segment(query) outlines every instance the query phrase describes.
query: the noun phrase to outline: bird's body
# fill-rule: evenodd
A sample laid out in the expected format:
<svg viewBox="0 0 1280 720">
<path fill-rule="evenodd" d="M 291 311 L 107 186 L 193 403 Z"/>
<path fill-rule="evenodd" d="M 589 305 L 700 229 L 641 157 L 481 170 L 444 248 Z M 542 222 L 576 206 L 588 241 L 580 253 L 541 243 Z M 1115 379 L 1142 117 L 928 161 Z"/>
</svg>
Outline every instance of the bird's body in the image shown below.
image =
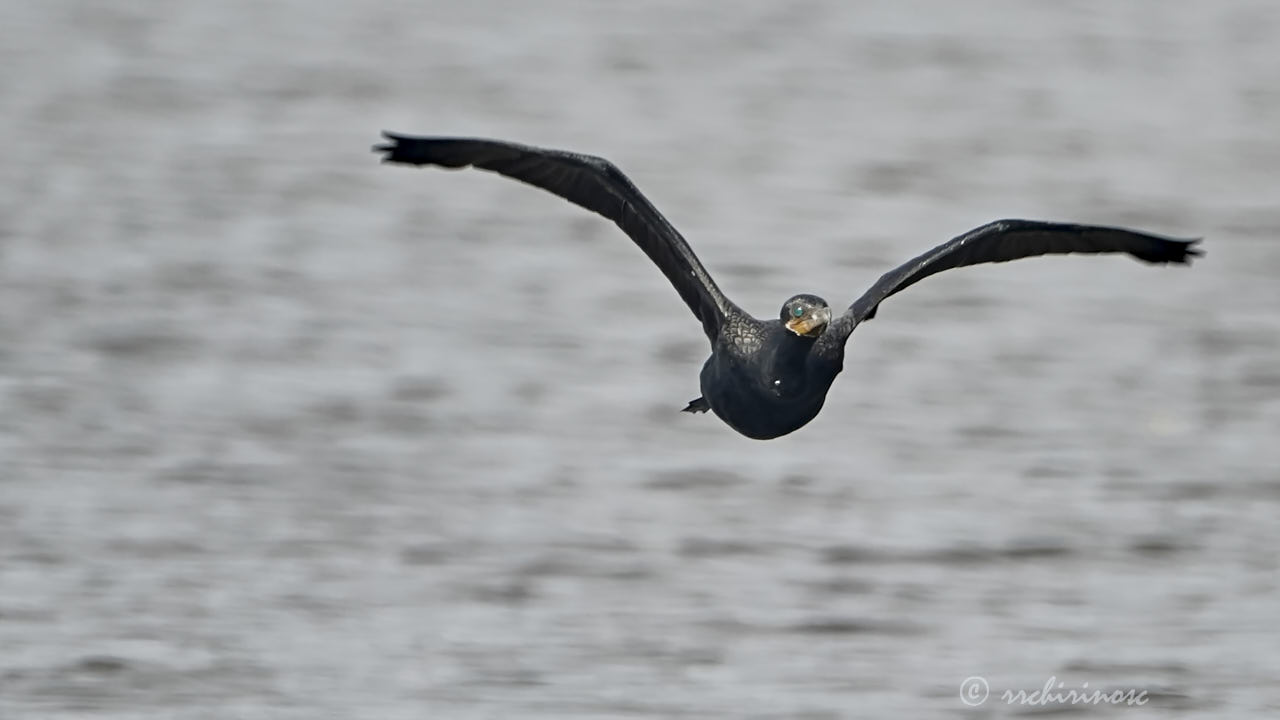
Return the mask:
<svg viewBox="0 0 1280 720">
<path fill-rule="evenodd" d="M 457 168 L 469 166 L 492 171 L 546 190 L 614 221 L 664 273 L 701 324 L 713 350 L 700 375 L 702 395 L 684 409 L 690 412 L 712 411 L 734 429 L 751 438 L 770 439 L 792 432 L 810 421 L 820 412 L 832 383 L 843 367 L 845 342 L 858 324 L 874 317 L 882 300 L 934 273 L 963 266 L 1049 254 L 1086 253 L 1124 253 L 1153 264 L 1185 264 L 1200 252 L 1192 241 L 1114 227 L 1019 220 L 996 221 L 967 232 L 884 274 L 843 313 L 835 317 L 825 300 L 805 293 L 786 300 L 777 320 L 760 320 L 746 313 L 722 293 L 682 236 L 611 162 L 598 157 L 486 139 L 414 137 L 384 133 L 390 142 L 373 148 L 384 154 L 384 162 Z"/>
<path fill-rule="evenodd" d="M 829 388 L 842 368 L 843 345 L 832 346 L 822 353 L 817 350 L 817 338 L 799 336 L 786 329 L 780 320 L 762 321 L 747 317 L 738 332 L 722 334 L 713 347 L 711 355 L 704 364 L 700 377 L 702 397 L 691 402 L 688 411 L 711 410 L 726 423 L 745 436 L 757 439 L 768 439 L 792 432 L 811 421 L 822 408 Z"/>
</svg>

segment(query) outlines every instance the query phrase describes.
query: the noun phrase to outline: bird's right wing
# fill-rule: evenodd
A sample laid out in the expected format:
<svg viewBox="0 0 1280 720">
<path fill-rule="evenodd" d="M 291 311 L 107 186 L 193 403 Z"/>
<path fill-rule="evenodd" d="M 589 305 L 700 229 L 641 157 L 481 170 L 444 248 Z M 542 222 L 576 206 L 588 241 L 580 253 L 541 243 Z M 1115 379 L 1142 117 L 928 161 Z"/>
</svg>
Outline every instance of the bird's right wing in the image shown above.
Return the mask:
<svg viewBox="0 0 1280 720">
<path fill-rule="evenodd" d="M 1191 258 L 1203 254 L 1195 245 L 1199 240 L 1175 238 L 1115 227 L 1019 220 L 999 220 L 971 230 L 886 273 L 849 308 L 828 330 L 832 342 L 844 342 L 857 324 L 873 317 L 883 300 L 926 277 L 945 270 L 977 264 L 1003 262 L 1040 255 L 1079 253 L 1087 254 L 1124 253 L 1144 262 L 1155 264 L 1188 264 Z"/>
<path fill-rule="evenodd" d="M 617 224 L 662 271 L 701 323 L 709 339 L 714 343 L 725 318 L 738 309 L 718 288 L 685 240 L 619 169 L 609 161 L 599 157 L 487 139 L 443 137 L 416 137 L 383 132 L 389 142 L 374 147 L 374 151 L 384 153 L 383 162 L 417 165 L 433 165 L 455 169 L 469 166 L 497 173 L 540 188 L 605 217 Z"/>
</svg>

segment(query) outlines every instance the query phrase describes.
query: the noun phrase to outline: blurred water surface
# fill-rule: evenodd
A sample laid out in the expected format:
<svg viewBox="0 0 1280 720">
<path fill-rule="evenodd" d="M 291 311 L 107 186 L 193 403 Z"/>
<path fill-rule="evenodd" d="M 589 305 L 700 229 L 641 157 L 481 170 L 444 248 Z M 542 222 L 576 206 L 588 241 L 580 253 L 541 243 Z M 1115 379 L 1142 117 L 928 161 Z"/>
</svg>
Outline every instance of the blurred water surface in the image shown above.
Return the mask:
<svg viewBox="0 0 1280 720">
<path fill-rule="evenodd" d="M 1280 6 L 1260 0 L 1149 3 L 893 2 L 594 3 L 583 0 L 442 2 L 11 2 L 0 3 L 0 130 L 7 139 L 0 209 L 0 718 L 996 717 L 1042 710 L 999 703 L 1000 689 L 1040 688 L 1051 675 L 1073 687 L 1147 688 L 1152 702 L 1124 717 L 1259 717 L 1280 713 L 1277 553 L 1280 542 L 1280 252 L 1276 178 L 1280 167 Z M 661 276 L 613 226 L 551 197 L 488 175 L 379 167 L 368 150 L 379 129 L 494 136 L 603 154 L 620 164 L 688 237 L 727 292 L 748 310 L 770 316 L 790 293 L 812 291 L 842 307 L 886 269 L 963 230 L 1004 215 L 1121 224 L 1207 238 L 1208 257 L 1192 269 L 1151 269 L 1121 258 L 1060 258 L 945 273 L 893 299 L 858 333 L 822 416 L 798 433 L 769 443 L 744 440 L 711 417 L 682 415 L 706 350 L 697 325 Z M 977 711 L 960 702 L 961 680 L 985 676 L 994 696 Z"/>
</svg>

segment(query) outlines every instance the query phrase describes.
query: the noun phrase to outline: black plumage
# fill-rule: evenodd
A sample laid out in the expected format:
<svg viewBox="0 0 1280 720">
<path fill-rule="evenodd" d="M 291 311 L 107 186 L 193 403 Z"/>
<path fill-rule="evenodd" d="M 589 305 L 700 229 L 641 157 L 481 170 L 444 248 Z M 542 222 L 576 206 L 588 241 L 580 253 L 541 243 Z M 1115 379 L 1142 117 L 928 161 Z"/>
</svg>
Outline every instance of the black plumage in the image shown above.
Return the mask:
<svg viewBox="0 0 1280 720">
<path fill-rule="evenodd" d="M 389 142 L 374 147 L 387 163 L 485 169 L 541 188 L 614 221 L 657 264 L 701 323 L 713 349 L 699 377 L 703 396 L 690 402 L 685 412 L 713 411 L 731 427 L 752 438 L 769 439 L 795 431 L 818 414 L 833 380 L 842 369 L 845 341 L 860 322 L 874 317 L 881 301 L 926 277 L 948 269 L 1049 254 L 1125 253 L 1141 261 L 1156 264 L 1185 264 L 1202 253 L 1195 246 L 1199 239 L 1181 239 L 1114 227 L 1002 219 L 971 230 L 886 273 L 842 314 L 835 318 L 826 302 L 814 295 L 796 295 L 783 304 L 778 320 L 758 320 L 742 310 L 723 294 L 682 236 L 615 165 L 599 157 L 487 139 L 413 136 L 383 133 Z"/>
</svg>

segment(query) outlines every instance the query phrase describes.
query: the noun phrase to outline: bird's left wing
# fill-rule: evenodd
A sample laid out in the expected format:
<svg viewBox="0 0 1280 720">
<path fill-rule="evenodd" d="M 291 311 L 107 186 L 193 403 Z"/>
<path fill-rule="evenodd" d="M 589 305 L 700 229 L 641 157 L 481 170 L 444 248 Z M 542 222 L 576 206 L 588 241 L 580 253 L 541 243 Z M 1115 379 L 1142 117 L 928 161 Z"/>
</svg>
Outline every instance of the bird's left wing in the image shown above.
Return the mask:
<svg viewBox="0 0 1280 720">
<path fill-rule="evenodd" d="M 879 304 L 888 297 L 933 274 L 950 269 L 977 264 L 1003 262 L 1039 255 L 1081 253 L 1085 254 L 1124 253 L 1144 262 L 1155 264 L 1188 264 L 1191 258 L 1203 254 L 1195 245 L 1200 239 L 1182 239 L 1114 227 L 1019 220 L 999 220 L 971 230 L 886 273 L 827 329 L 832 341 L 843 342 L 858 323 L 874 317 Z"/>
<path fill-rule="evenodd" d="M 383 132 L 389 142 L 374 147 L 374 151 L 384 153 L 383 162 L 458 168 L 470 166 L 500 174 L 540 188 L 605 217 L 617 224 L 662 271 L 701 323 L 709 339 L 714 343 L 726 316 L 739 311 L 719 289 L 685 240 L 617 167 L 603 158 L 488 139 L 443 137 L 415 137 Z"/>
</svg>

